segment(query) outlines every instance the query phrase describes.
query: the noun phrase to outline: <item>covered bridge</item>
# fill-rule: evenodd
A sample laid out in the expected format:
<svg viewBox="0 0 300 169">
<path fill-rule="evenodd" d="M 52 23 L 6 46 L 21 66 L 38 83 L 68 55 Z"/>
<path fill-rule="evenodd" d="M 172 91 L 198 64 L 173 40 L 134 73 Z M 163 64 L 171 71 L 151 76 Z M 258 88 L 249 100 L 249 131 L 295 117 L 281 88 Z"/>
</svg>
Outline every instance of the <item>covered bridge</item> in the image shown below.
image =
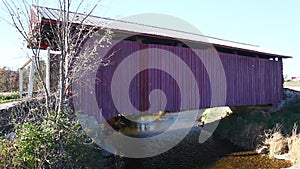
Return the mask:
<svg viewBox="0 0 300 169">
<path fill-rule="evenodd" d="M 90 109 L 92 100 L 96 100 L 98 110 L 91 110 L 96 114 L 100 111 L 108 118 L 118 113 L 146 112 L 153 113 L 159 110 L 166 110 L 170 111 L 205 108 L 220 106 L 276 105 L 283 96 L 283 88 L 282 59 L 290 57 L 253 45 L 225 40 L 177 30 L 158 27 L 136 23 L 93 16 L 89 16 L 82 24 L 94 26 L 98 25 L 99 21 L 109 23 L 105 26 L 112 30 L 114 34 L 111 47 L 99 50 L 99 56 L 109 57 L 111 63 L 106 66 L 99 66 L 96 74 L 96 78 L 92 79 L 95 87 L 95 95 L 88 96 L 89 90 L 80 90 L 81 94 L 85 96 L 80 99 L 82 109 Z M 32 7 L 31 12 L 32 20 L 38 29 L 47 29 L 58 22 L 59 10 L 45 7 Z M 84 14 L 71 14 L 70 17 L 83 18 Z M 50 45 L 45 42 L 40 46 L 45 48 Z M 79 25 L 74 23 L 74 27 Z"/>
</svg>

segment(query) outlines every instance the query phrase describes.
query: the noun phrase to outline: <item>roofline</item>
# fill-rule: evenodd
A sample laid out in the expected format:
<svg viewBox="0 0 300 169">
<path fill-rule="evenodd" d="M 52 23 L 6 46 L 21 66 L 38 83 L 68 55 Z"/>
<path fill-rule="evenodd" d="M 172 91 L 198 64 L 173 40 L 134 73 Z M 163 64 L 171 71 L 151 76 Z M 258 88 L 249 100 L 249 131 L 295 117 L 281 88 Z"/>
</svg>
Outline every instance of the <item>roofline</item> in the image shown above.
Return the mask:
<svg viewBox="0 0 300 169">
<path fill-rule="evenodd" d="M 135 35 L 140 34 L 138 35 L 142 35 L 150 37 L 154 37 L 163 39 L 174 40 L 178 40 L 184 42 L 200 43 L 209 44 L 214 46 L 230 48 L 230 49 L 234 49 L 242 51 L 245 51 L 257 54 L 262 54 L 272 56 L 274 56 L 269 58 L 271 58 L 275 57 L 276 58 L 293 58 L 292 56 L 284 55 L 280 55 L 271 53 L 263 52 L 252 50 L 251 50 L 240 48 L 229 46 L 227 46 L 215 43 L 205 42 L 199 41 L 195 41 L 187 39 L 178 38 L 167 36 L 165 36 L 150 34 L 138 32 L 129 31 L 118 29 L 112 29 L 114 32 L 130 34 Z M 235 41 L 231 41 L 229 42 L 233 42 Z M 241 43 L 239 44 L 243 44 L 245 43 Z M 220 40 L 222 40 L 221 38 Z"/>
<path fill-rule="evenodd" d="M 130 31 L 122 29 L 118 29 L 110 28 L 112 30 L 116 32 L 122 33 L 137 34 L 146 36 L 150 37 L 154 37 L 163 39 L 174 40 L 178 40 L 187 42 L 200 43 L 204 43 L 211 44 L 215 46 L 225 47 L 226 48 L 239 50 L 244 51 L 246 51 L 258 54 L 262 54 L 275 57 L 282 58 L 292 58 L 292 56 L 286 55 L 277 54 L 268 52 L 264 52 L 256 50 L 241 48 L 234 46 L 226 45 L 210 42 L 206 42 L 189 39 L 179 38 L 174 37 L 170 36 L 167 36 L 152 34 L 141 32 Z M 159 29 L 172 31 L 189 34 L 191 35 L 200 36 L 204 38 L 209 38 L 213 40 L 219 40 L 221 41 L 233 43 L 241 45 L 245 45 L 255 47 L 260 47 L 257 45 L 253 45 L 251 44 L 238 42 L 210 36 L 208 36 L 196 33 L 188 32 L 180 30 L 173 29 L 161 27 L 150 25 L 144 24 L 128 21 L 121 20 L 91 15 L 88 17 L 93 17 L 106 20 L 108 21 L 112 21 L 126 23 L 142 26 L 155 28 Z M 35 12 L 38 12 L 37 8 L 44 8 L 52 10 L 58 10 L 58 9 L 32 5 L 33 9 L 35 9 Z M 40 18 L 39 22 L 43 23 L 43 20 L 53 21 L 57 23 L 57 20 L 54 20 L 49 18 L 45 18 L 38 15 Z M 99 29 L 102 26 L 96 25 L 92 25 L 84 24 L 87 26 L 92 26 Z M 85 14 L 79 13 L 76 14 L 80 15 L 84 15 Z M 75 25 L 79 23 L 74 23 Z M 52 23 L 47 23 L 50 24 Z"/>
</svg>

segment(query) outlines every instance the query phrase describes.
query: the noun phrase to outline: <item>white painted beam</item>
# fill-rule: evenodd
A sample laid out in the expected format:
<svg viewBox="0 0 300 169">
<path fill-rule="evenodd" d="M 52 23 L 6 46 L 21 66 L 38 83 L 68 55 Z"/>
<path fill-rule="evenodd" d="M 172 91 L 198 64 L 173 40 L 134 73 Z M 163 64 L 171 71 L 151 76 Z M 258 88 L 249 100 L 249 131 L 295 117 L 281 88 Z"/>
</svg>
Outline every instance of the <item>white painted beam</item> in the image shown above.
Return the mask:
<svg viewBox="0 0 300 169">
<path fill-rule="evenodd" d="M 23 68 L 19 68 L 19 97 L 22 98 L 23 94 Z"/>
<path fill-rule="evenodd" d="M 50 48 L 47 48 L 46 64 L 46 88 L 49 93 L 50 93 L 50 89 L 51 91 L 50 86 Z"/>
<path fill-rule="evenodd" d="M 23 88 L 24 83 L 23 72 L 24 74 L 24 69 L 31 61 L 31 57 L 29 60 L 24 63 L 24 65 L 19 68 L 19 95 L 21 99 L 23 95 L 23 94 L 24 90 L 23 92 L 24 86 Z"/>
<path fill-rule="evenodd" d="M 35 69 L 35 65 L 34 56 L 33 56 L 31 61 L 31 65 L 29 77 L 29 83 L 28 92 L 28 96 L 31 97 L 33 96 L 34 79 Z"/>
</svg>

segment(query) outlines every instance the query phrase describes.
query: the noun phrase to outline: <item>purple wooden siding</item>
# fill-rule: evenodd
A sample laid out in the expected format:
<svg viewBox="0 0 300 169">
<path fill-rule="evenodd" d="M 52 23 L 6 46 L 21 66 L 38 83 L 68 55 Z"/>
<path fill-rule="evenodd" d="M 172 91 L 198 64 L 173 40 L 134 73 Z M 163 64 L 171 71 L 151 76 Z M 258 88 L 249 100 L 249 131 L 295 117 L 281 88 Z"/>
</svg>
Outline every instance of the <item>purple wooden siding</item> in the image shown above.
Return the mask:
<svg viewBox="0 0 300 169">
<path fill-rule="evenodd" d="M 225 72 L 227 86 L 226 90 L 227 96 L 223 105 L 211 103 L 211 89 L 210 78 L 214 78 L 215 82 L 220 86 L 226 84 L 216 75 L 209 77 L 202 59 L 204 59 L 205 63 L 209 63 L 211 58 L 218 52 L 207 51 L 198 49 L 194 50 L 186 48 L 152 44 L 142 44 L 137 42 L 127 41 L 121 41 L 114 46 L 112 50 L 108 51 L 101 49 L 102 55 L 107 52 L 107 56 L 114 51 L 118 51 L 110 58 L 113 64 L 105 67 L 98 68 L 97 76 L 100 80 L 96 80 L 95 88 L 98 105 L 102 110 L 103 115 L 107 119 L 119 113 L 116 108 L 112 99 L 111 92 L 111 83 L 113 74 L 121 61 L 131 54 L 142 49 L 162 49 L 176 55 L 185 62 L 195 76 L 198 86 L 200 99 L 199 103 L 195 103 L 194 94 L 196 85 L 188 83 L 191 81 L 185 74 L 181 73 L 180 66 L 175 63 L 171 63 L 164 66 L 174 65 L 173 70 L 179 69 L 179 71 L 175 71 L 184 83 L 185 88 L 189 88 L 190 95 L 182 103 L 181 96 L 181 92 L 178 85 L 171 75 L 161 70 L 155 69 L 150 69 L 142 71 L 132 79 L 129 90 L 124 88 L 119 90 L 128 90 L 131 102 L 134 107 L 142 111 L 146 110 L 150 107 L 148 99 L 149 94 L 152 90 L 157 89 L 163 90 L 167 98 L 167 104 L 165 110 L 180 110 L 203 108 L 218 106 L 264 105 L 267 104 L 277 104 L 282 97 L 282 66 L 280 62 L 263 59 L 240 56 L 232 54 L 218 53 Z M 153 50 L 149 50 L 141 54 L 152 56 L 154 55 L 160 58 L 148 57 L 147 64 L 160 64 L 166 57 L 164 52 L 161 53 Z M 164 109 L 159 104 L 161 97 L 155 100 L 158 105 L 157 109 Z M 141 64 L 140 59 L 131 64 Z M 122 110 L 126 110 L 127 105 L 121 105 Z M 221 68 L 216 66 L 215 71 L 220 71 Z M 98 110 L 92 110 L 97 117 Z M 122 77 L 126 78 L 126 71 Z M 88 108 L 88 103 L 84 107 Z M 82 91 L 83 94 L 88 91 Z M 90 102 L 86 99 L 85 102 Z M 202 58 L 197 57 L 196 54 Z"/>
<path fill-rule="evenodd" d="M 230 54 L 220 53 L 220 57 L 222 61 L 226 74 L 227 80 L 227 105 L 231 106 L 254 105 L 261 105 L 272 104 L 276 105 L 282 97 L 282 68 L 281 63 L 276 61 L 256 58 L 246 57 Z"/>
</svg>

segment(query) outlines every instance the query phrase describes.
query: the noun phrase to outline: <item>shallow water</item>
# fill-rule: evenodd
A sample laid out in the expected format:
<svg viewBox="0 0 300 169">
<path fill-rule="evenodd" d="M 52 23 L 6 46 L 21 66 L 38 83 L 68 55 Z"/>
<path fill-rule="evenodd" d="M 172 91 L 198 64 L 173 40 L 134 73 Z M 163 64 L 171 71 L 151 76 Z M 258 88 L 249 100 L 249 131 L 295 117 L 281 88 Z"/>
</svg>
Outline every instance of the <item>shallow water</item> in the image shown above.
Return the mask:
<svg viewBox="0 0 300 169">
<path fill-rule="evenodd" d="M 219 140 L 211 138 L 202 144 L 198 144 L 198 139 L 200 132 L 200 127 L 193 127 L 190 133 L 177 145 L 168 151 L 159 155 L 153 157 L 145 158 L 125 158 L 125 163 L 126 169 L 175 169 L 196 169 L 209 168 L 214 165 L 217 160 L 229 153 L 236 148 L 233 145 L 227 142 L 223 142 Z"/>
<path fill-rule="evenodd" d="M 274 169 L 285 168 L 291 166 L 291 163 L 288 162 L 284 160 L 272 159 L 268 158 L 268 155 L 258 154 L 257 155 L 255 151 L 245 151 L 241 152 L 236 152 L 228 154 L 227 156 L 222 158 L 218 160 L 214 166 L 213 165 L 212 169 L 231 169 L 235 168 L 246 169 Z"/>
<path fill-rule="evenodd" d="M 217 169 L 233 169 L 238 168 L 245 169 L 270 168 L 274 169 L 287 167 L 292 164 L 282 160 L 273 160 L 268 158 L 267 155 L 259 155 L 252 151 L 243 151 L 239 148 L 228 142 L 217 138 L 213 136 L 204 143 L 200 144 L 198 140 L 202 128 L 198 126 L 194 126 L 186 137 L 177 145 L 168 151 L 154 157 L 142 158 L 124 158 L 125 166 L 126 169 L 210 169 L 208 168 Z M 160 133 L 173 124 L 178 114 L 169 114 L 162 120 L 149 121 L 149 123 L 135 123 L 121 130 L 122 133 L 134 137 L 151 137 Z M 150 148 L 155 148 L 156 144 L 152 144 Z M 169 140 L 160 140 L 164 142 Z M 152 117 L 146 117 L 146 119 L 151 118 Z M 180 132 L 179 128 L 178 132 Z"/>
</svg>

